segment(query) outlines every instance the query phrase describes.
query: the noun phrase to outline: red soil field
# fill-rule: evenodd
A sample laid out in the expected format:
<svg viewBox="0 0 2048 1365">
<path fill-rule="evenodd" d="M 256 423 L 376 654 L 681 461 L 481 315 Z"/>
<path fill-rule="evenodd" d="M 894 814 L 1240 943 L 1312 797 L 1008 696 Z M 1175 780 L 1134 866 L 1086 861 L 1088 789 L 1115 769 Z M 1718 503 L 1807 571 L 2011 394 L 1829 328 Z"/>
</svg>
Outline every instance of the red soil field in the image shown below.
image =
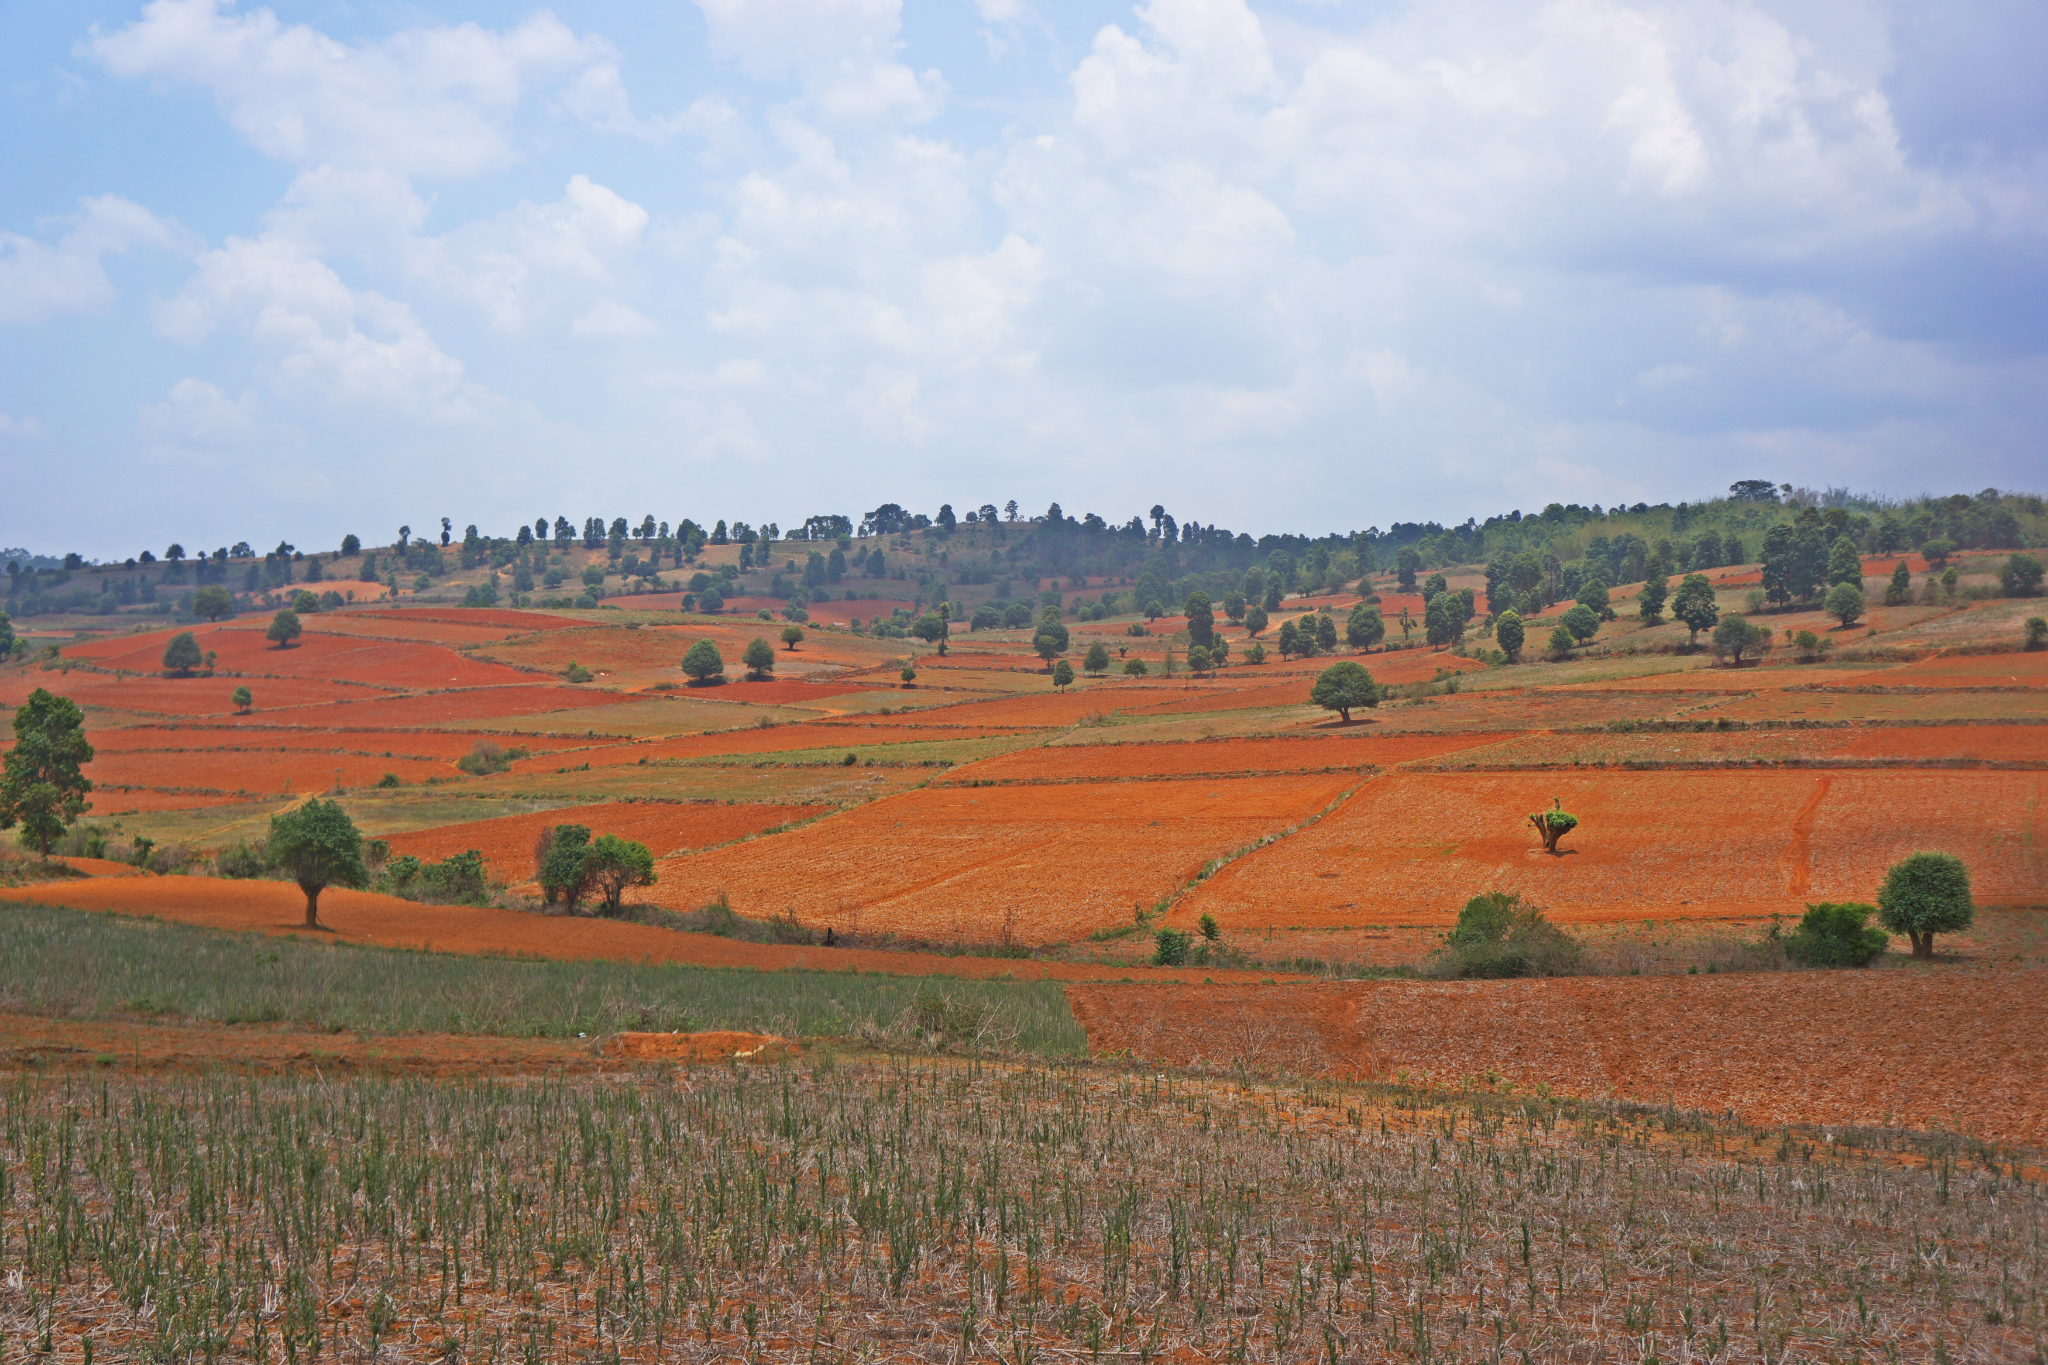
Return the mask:
<svg viewBox="0 0 2048 1365">
<path fill-rule="evenodd" d="M 551 916 L 484 907 L 427 905 L 368 892 L 328 889 L 319 898 L 323 932 L 303 929 L 304 896 L 290 883 L 167 876 L 125 879 L 94 879 L 0 890 L 0 904 L 10 901 L 139 916 L 236 932 L 302 936 L 321 941 L 483 955 L 578 961 L 605 960 L 767 970 L 850 971 L 898 975 L 1101 981 L 1122 980 L 1247 982 L 1274 977 L 1274 973 L 1212 969 L 1186 970 L 892 952 L 807 945 L 764 945 L 598 918 Z"/>
<path fill-rule="evenodd" d="M 1541 732 L 1500 738 L 1500 742 L 1454 754 L 1437 766 L 1453 769 L 1492 766 L 1534 767 L 1638 763 L 1689 764 L 1737 764 L 1754 761 L 1969 761 L 2048 764 L 2048 726 L 2038 725 L 1886 725 L 1820 729 L 1762 729 L 1724 732 L 1644 731 L 1631 733 Z"/>
<path fill-rule="evenodd" d="M 770 838 L 665 862 L 648 898 L 673 908 L 696 909 L 723 891 L 743 914 L 764 917 L 790 912 L 807 925 L 865 934 L 893 932 L 934 940 L 1046 942 L 1076 939 L 1098 929 L 1130 924 L 1135 904 L 1148 906 L 1192 878 L 1203 865 L 1313 814 L 1358 779 L 1352 773 L 1309 777 L 1228 778 L 1150 783 L 1134 788 L 1086 784 L 1056 787 L 928 788 L 886 798 Z"/>
<path fill-rule="evenodd" d="M 1108 780 L 1121 778 L 1297 772 L 1392 765 L 1495 742 L 1496 735 L 1451 736 L 1357 736 L 1212 740 L 1181 743 L 1069 744 L 1027 749 L 982 760 L 955 769 L 940 780 L 958 784 L 982 780 Z"/>
<path fill-rule="evenodd" d="M 806 609 L 816 624 L 848 625 L 856 617 L 865 622 L 888 617 L 899 608 L 911 612 L 915 604 L 907 599 L 864 599 L 846 600 L 835 591 L 834 601 L 813 601 Z M 775 614 L 775 628 L 778 632 L 784 623 L 780 614 L 787 603 L 779 599 L 747 596 L 726 599 L 726 609 L 750 616 L 764 608 Z M 680 594 L 676 594 L 668 609 L 677 609 L 680 604 Z"/>
<path fill-rule="evenodd" d="M 117 729 L 93 730 L 88 734 L 97 754 L 219 749 L 264 750 L 353 751 L 374 756 L 387 755 L 451 762 L 470 753 L 478 742 L 494 743 L 509 749 L 515 745 L 542 752 L 591 747 L 591 739 L 455 731 L 395 730 L 307 730 L 278 728 L 159 725 L 140 725 Z"/>
<path fill-rule="evenodd" d="M 479 645 L 495 643 L 522 632 L 499 626 L 449 623 L 429 620 L 405 619 L 400 613 L 322 613 L 317 619 L 320 633 L 367 639 L 414 642 L 453 647 L 472 644 Z"/>
<path fill-rule="evenodd" d="M 719 686 L 704 688 L 685 687 L 678 692 L 677 698 L 765 705 L 801 705 L 826 702 L 835 697 L 868 692 L 871 688 L 857 683 L 831 683 L 791 680 L 747 681 L 735 676 L 731 681 Z"/>
<path fill-rule="evenodd" d="M 94 781 L 124 785 L 187 788 L 258 795 L 324 793 L 338 783 L 346 789 L 372 786 L 388 771 L 407 783 L 421 783 L 431 778 L 456 779 L 462 776 L 450 763 L 394 757 L 371 757 L 304 750 L 286 752 L 219 750 L 173 753 L 119 752 L 96 758 L 84 771 Z"/>
<path fill-rule="evenodd" d="M 643 843 L 658 857 L 717 844 L 824 812 L 827 806 L 638 802 L 576 805 L 550 811 L 441 826 L 391 836 L 392 852 L 434 861 L 474 848 L 484 855 L 492 876 L 511 885 L 531 881 L 533 848 L 541 830 L 569 822 L 589 827 L 594 837 L 611 834 Z"/>
<path fill-rule="evenodd" d="M 983 727 L 1002 729 L 1070 726 L 1087 716 L 1130 708 L 1163 695 L 1173 695 L 1166 689 L 1118 682 L 1064 693 L 1042 692 L 936 707 L 917 713 L 918 724 Z"/>
<path fill-rule="evenodd" d="M 1924 659 L 1856 680 L 1862 685 L 1903 686 L 1926 688 L 1967 687 L 2048 688 L 2048 651 L 1958 655 Z"/>
<path fill-rule="evenodd" d="M 209 795 L 115 788 L 97 786 L 90 797 L 92 807 L 89 818 L 104 818 L 128 815 L 193 809 L 232 804 L 245 798 L 233 795 Z"/>
<path fill-rule="evenodd" d="M 1128 707 L 1129 713 L 1135 715 L 1168 715 L 1281 706 L 1307 706 L 1312 680 L 1309 676 L 1300 676 L 1288 682 L 1248 687 L 1219 686 L 1213 683 L 1203 684 L 1198 692 L 1192 686 L 1179 688 L 1183 695 L 1175 699 Z"/>
<path fill-rule="evenodd" d="M 377 640 L 320 631 L 318 618 L 307 617 L 305 634 L 289 649 L 279 649 L 264 639 L 265 622 L 254 621 L 194 627 L 201 649 L 217 652 L 216 672 L 357 682 L 388 689 L 462 687 L 517 684 L 538 681 L 533 675 L 479 660 L 440 645 Z M 159 674 L 163 652 L 172 632 L 162 631 L 80 646 L 75 653 L 106 668 Z"/>
<path fill-rule="evenodd" d="M 785 752 L 825 748 L 837 749 L 883 744 L 977 738 L 1008 734 L 1014 731 L 998 729 L 937 730 L 880 725 L 845 726 L 801 723 L 729 730 L 612 746 L 575 755 L 577 762 L 588 762 L 594 767 L 619 766 L 647 761 Z M 561 763 L 543 755 L 516 765 L 520 771 L 549 771 Z"/>
<path fill-rule="evenodd" d="M 333 704 L 267 708 L 266 694 L 250 684 L 257 693 L 257 709 L 247 722 L 253 726 L 285 726 L 327 729 L 425 726 L 592 707 L 623 699 L 619 695 L 602 689 L 546 686 L 494 687 L 337 702 Z"/>
<path fill-rule="evenodd" d="M 2034 850 L 2048 833 L 2042 797 L 2048 774 L 2029 772 L 1763 772 L 1654 771 L 1445 774 L 1398 772 L 1374 778 L 1338 811 L 1284 842 L 1227 866 L 1177 905 L 1169 922 L 1190 924 L 1207 911 L 1228 929 L 1342 924 L 1450 925 L 1468 897 L 1495 889 L 1525 894 L 1563 923 L 1797 915 L 1808 900 L 1870 900 L 1889 862 L 1922 847 L 1953 851 L 1969 864 L 1980 903 L 2041 903 L 2048 895 Z M 1544 855 L 1525 817 L 1555 797 L 1583 823 L 1563 840 L 1564 856 Z"/>
<path fill-rule="evenodd" d="M 19 707 L 38 686 L 68 697 L 81 706 L 130 711 L 143 714 L 222 716 L 235 711 L 230 697 L 235 686 L 249 686 L 259 707 L 293 707 L 390 695 L 370 688 L 295 678 L 206 678 L 170 679 L 151 676 L 124 678 L 80 671 L 25 671 L 0 680 L 0 705 Z"/>
<path fill-rule="evenodd" d="M 1860 727 L 1840 737 L 1832 751 L 1846 757 L 1965 760 L 2048 763 L 2048 726 L 2036 725 L 1913 726 Z"/>
<path fill-rule="evenodd" d="M 403 623 L 422 622 L 452 624 L 463 626 L 491 626 L 518 633 L 540 630 L 573 629 L 583 623 L 575 619 L 538 612 L 499 608 L 437 609 L 401 609 L 394 610 L 381 609 L 344 614 L 355 617 L 371 616 Z M 433 635 L 432 630 L 421 633 Z"/>
<path fill-rule="evenodd" d="M 573 660 L 598 673 L 668 678 L 679 683 L 685 681 L 679 665 L 686 652 L 698 639 L 710 639 L 720 649 L 730 678 L 740 678 L 742 651 L 753 638 L 764 638 L 777 647 L 778 661 L 793 664 L 867 664 L 872 657 L 822 632 L 810 634 L 794 654 L 780 648 L 779 634 L 784 622 L 773 623 L 744 621 L 645 626 L 635 631 L 611 624 L 553 631 L 543 637 L 521 637 L 478 651 L 483 657 L 558 674 Z"/>
<path fill-rule="evenodd" d="M 1128 1053 L 1145 1063 L 1281 1068 L 1349 1079 L 1404 1079 L 1449 1087 L 1498 1078 L 1526 1091 L 1542 1085 L 1570 1096 L 1621 1099 L 1739 1117 L 1756 1124 L 1858 1125 L 1948 1131 L 2036 1147 L 2048 1141 L 2048 1037 L 2048 972 L 1944 969 L 1936 971 L 1882 970 L 1442 983 L 1387 982 L 1259 988 L 1073 987 L 1067 994 L 1095 1055 Z M 1969 1037 L 1968 1065 L 1929 1039 Z"/>
</svg>

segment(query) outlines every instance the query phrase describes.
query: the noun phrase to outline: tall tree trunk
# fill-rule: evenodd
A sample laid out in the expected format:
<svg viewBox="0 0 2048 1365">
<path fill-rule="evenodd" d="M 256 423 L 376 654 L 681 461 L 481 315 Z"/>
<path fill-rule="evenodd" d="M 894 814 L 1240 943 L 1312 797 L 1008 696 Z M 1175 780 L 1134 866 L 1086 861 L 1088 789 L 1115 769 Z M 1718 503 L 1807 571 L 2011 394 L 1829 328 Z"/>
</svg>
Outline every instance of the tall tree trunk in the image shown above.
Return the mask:
<svg viewBox="0 0 2048 1365">
<path fill-rule="evenodd" d="M 317 919 L 317 903 L 322 887 L 301 885 L 306 897 L 306 907 L 304 927 L 312 929 L 322 928 Z"/>
<path fill-rule="evenodd" d="M 1909 932 L 1912 943 L 1912 956 L 1919 958 L 1932 959 L 1933 955 L 1933 932 Z"/>
</svg>

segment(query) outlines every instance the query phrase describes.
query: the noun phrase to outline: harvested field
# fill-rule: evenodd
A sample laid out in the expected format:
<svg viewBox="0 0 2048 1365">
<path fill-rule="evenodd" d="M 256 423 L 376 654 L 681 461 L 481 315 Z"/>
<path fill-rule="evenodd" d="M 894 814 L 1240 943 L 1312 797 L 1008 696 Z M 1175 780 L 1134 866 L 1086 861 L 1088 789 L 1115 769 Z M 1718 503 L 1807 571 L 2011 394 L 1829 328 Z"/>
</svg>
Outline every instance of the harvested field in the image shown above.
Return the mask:
<svg viewBox="0 0 2048 1365">
<path fill-rule="evenodd" d="M 320 898 L 323 932 L 303 929 L 304 896 L 291 883 L 166 876 L 51 883 L 0 891 L 0 906 L 10 902 L 156 919 L 235 932 L 308 937 L 316 941 L 461 954 L 571 961 L 604 961 L 750 969 L 1035 980 L 1253 981 L 1273 976 L 1270 972 L 1166 969 L 755 943 L 596 918 L 542 915 L 485 907 L 428 905 L 372 893 L 330 888 Z"/>
<path fill-rule="evenodd" d="M 438 644 L 373 639 L 322 631 L 318 617 L 307 617 L 305 633 L 289 649 L 279 649 L 264 639 L 265 622 L 253 622 L 193 627 L 201 649 L 216 651 L 216 675 L 233 672 L 263 678 L 300 678 L 358 683 L 388 690 L 511 685 L 536 681 L 534 675 L 494 664 Z M 159 675 L 162 655 L 173 632 L 166 630 L 75 647 L 69 656 L 87 659 L 99 667 Z"/>
<path fill-rule="evenodd" d="M 343 614 L 345 619 L 387 619 L 403 624 L 419 622 L 468 627 L 487 626 L 517 633 L 575 628 L 583 623 L 575 618 L 534 611 L 500 608 L 463 608 L 445 609 L 423 608 L 376 608 Z"/>
<path fill-rule="evenodd" d="M 614 625 L 583 625 L 538 636 L 520 637 L 478 650 L 477 656 L 559 675 L 572 660 L 595 672 L 626 678 L 661 678 L 681 682 L 680 660 L 699 639 L 709 639 L 719 648 L 731 676 L 739 676 L 741 651 L 756 637 L 777 643 L 783 622 L 719 622 L 649 625 L 636 629 Z M 872 663 L 877 650 L 854 638 L 813 631 L 794 654 L 778 648 L 778 668 Z"/>
<path fill-rule="evenodd" d="M 1178 696 L 1128 706 L 1129 714 L 1136 716 L 1179 715 L 1209 711 L 1309 705 L 1308 696 L 1313 681 L 1304 675 L 1284 684 L 1244 687 L 1219 687 L 1210 685 L 1198 690 L 1192 687 L 1175 687 Z"/>
<path fill-rule="evenodd" d="M 920 723 L 998 729 L 1071 726 L 1084 718 L 1134 707 L 1173 692 L 1168 689 L 1135 685 L 1125 682 L 1101 684 L 1061 694 L 1050 691 L 1048 679 L 1048 690 L 1034 695 L 1020 695 L 932 708 L 920 712 Z"/>
<path fill-rule="evenodd" d="M 261 727 L 286 726 L 325 729 L 402 728 L 457 724 L 585 707 L 618 696 L 599 689 L 541 685 L 468 689 L 368 698 L 358 689 L 342 700 L 326 704 L 269 704 L 266 684 L 250 684 L 256 696 L 256 711 L 244 723 Z"/>
<path fill-rule="evenodd" d="M 807 607 L 812 623 L 845 626 L 857 617 L 864 622 L 889 617 L 896 610 L 912 611 L 916 604 L 906 599 L 873 599 L 861 598 L 850 600 L 835 592 L 833 600 L 812 601 Z M 749 615 L 764 608 L 778 614 L 776 629 L 782 625 L 779 613 L 788 603 L 774 598 L 743 596 L 727 599 L 727 609 Z M 671 610 L 679 609 L 681 594 L 663 595 Z"/>
<path fill-rule="evenodd" d="M 1869 642 L 1872 647 L 1888 650 L 1938 650 L 1954 648 L 1975 649 L 1990 646 L 2016 647 L 2022 642 L 2025 619 L 2044 614 L 2044 603 L 2038 598 L 1945 603 L 1920 609 L 1924 617 L 1901 626 Z"/>
<path fill-rule="evenodd" d="M 648 898 L 673 908 L 694 909 L 723 892 L 740 913 L 762 918 L 791 913 L 806 925 L 860 934 L 897 933 L 933 941 L 1041 943 L 1070 940 L 1131 923 L 1134 906 L 1149 906 L 1190 880 L 1207 864 L 1315 814 L 1358 779 L 1348 774 L 1311 777 L 1226 778 L 1150 783 L 1129 790 L 1088 784 L 1061 787 L 929 788 L 875 802 L 772 838 L 665 862 Z"/>
<path fill-rule="evenodd" d="M 19 707 L 37 687 L 68 697 L 82 707 L 112 709 L 144 714 L 227 716 L 235 711 L 229 696 L 237 685 L 249 686 L 259 708 L 298 707 L 389 696 L 376 689 L 298 678 L 287 679 L 212 677 L 172 679 L 153 676 L 129 677 L 60 669 L 19 672 L 0 680 L 0 705 Z"/>
<path fill-rule="evenodd" d="M 1590 765 L 1696 765 L 1801 762 L 1855 763 L 1980 762 L 2048 764 L 2048 725 L 1861 725 L 1851 728 L 1609 733 L 1597 732 L 1538 733 L 1511 737 L 1485 747 L 1463 749 L 1424 765 L 1439 770 Z"/>
<path fill-rule="evenodd" d="M 472 848 L 483 853 L 493 878 L 511 885 L 532 880 L 534 846 L 542 830 L 568 822 L 587 826 L 595 837 L 611 834 L 643 843 L 658 857 L 714 845 L 823 813 L 831 807 L 769 804 L 660 803 L 648 802 L 583 804 L 550 811 L 446 825 L 395 835 L 390 840 L 394 854 L 408 854 L 426 860 L 439 860 Z"/>
<path fill-rule="evenodd" d="M 500 733 L 427 730 L 309 730 L 263 727 L 252 724 L 225 726 L 158 724 L 92 731 L 89 736 L 97 754 L 138 752 L 303 750 L 317 752 L 351 752 L 365 756 L 401 757 L 450 762 L 468 754 L 480 740 L 512 747 Z M 517 739 L 517 744 L 542 752 L 589 747 L 588 738 L 537 736 Z"/>
<path fill-rule="evenodd" d="M 1955 655 L 1921 660 L 1858 679 L 1858 683 L 1890 687 L 1942 688 L 1967 687 L 2048 689 L 2048 651 Z"/>
<path fill-rule="evenodd" d="M 1733 698 L 1710 714 L 1735 720 L 1772 720 L 1803 719 L 1887 721 L 1960 721 L 2048 719 L 2048 693 L 2034 689 L 1985 692 L 1942 689 L 1932 691 L 1862 692 L 1846 689 L 1838 691 L 1786 690 Z"/>
<path fill-rule="evenodd" d="M 1068 993 L 1095 1054 L 1127 1053 L 1147 1062 L 1224 1068 L 1246 1065 L 1346 1078 L 1407 1079 L 1451 1088 L 1496 1077 L 1517 1087 L 1736 1115 L 1749 1122 L 1942 1130 L 2039 1148 L 2048 1138 L 2048 1008 L 2048 974 L 2041 971 L 1895 970 L 1445 983 L 1388 982 L 1270 988 L 1071 987 Z M 1928 1036 L 1972 1039 L 1970 1066 L 1924 1044 Z"/>
<path fill-rule="evenodd" d="M 92 780 L 116 785 L 255 794 L 318 794 L 335 787 L 352 788 L 372 786 L 390 772 L 406 783 L 420 783 L 431 779 L 464 780 L 450 762 L 303 750 L 237 750 L 223 749 L 172 753 L 116 752 L 95 759 L 84 771 Z"/>
<path fill-rule="evenodd" d="M 323 613 L 316 619 L 320 634 L 376 640 L 418 643 L 450 647 L 490 644 L 524 632 L 503 626 L 447 623 L 435 620 L 407 619 L 404 613 L 377 611 L 373 612 Z"/>
<path fill-rule="evenodd" d="M 941 780 L 954 783 L 981 781 L 1061 781 L 1355 770 L 1368 766 L 1390 766 L 1491 742 L 1490 736 L 1380 736 L 1352 734 L 1324 737 L 1212 740 L 1181 743 L 1118 744 L 1114 743 L 1066 744 L 1018 751 L 957 769 Z"/>
<path fill-rule="evenodd" d="M 2034 903 L 2048 898 L 2035 850 L 2048 834 L 2048 814 L 2040 800 L 2048 775 L 2030 772 L 1569 772 L 1454 775 L 1403 771 L 1379 777 L 1319 824 L 1222 869 L 1174 907 L 1170 922 L 1190 926 L 1202 912 L 1213 913 L 1228 932 L 1268 925 L 1451 924 L 1464 900 L 1483 891 L 1506 890 L 1532 898 L 1560 922 L 1798 915 L 1809 900 L 1870 899 L 1888 863 L 1918 848 L 1946 848 L 1969 863 L 1979 902 Z M 1564 842 L 1564 856 L 1543 854 L 1525 815 L 1549 806 L 1554 795 L 1583 822 Z"/>
<path fill-rule="evenodd" d="M 787 752 L 828 748 L 843 748 L 955 739 L 969 739 L 1009 735 L 1014 731 L 973 727 L 950 728 L 893 726 L 884 724 L 840 725 L 797 723 L 766 727 L 756 726 L 607 747 L 576 755 L 578 761 L 588 761 L 595 767 L 679 759 L 714 758 L 719 756 Z M 524 768 L 544 770 L 556 765 L 544 756 L 525 761 Z"/>
<path fill-rule="evenodd" d="M 237 803 L 245 798 L 237 794 L 164 791 L 147 788 L 97 783 L 91 797 L 90 819 L 110 818 L 128 815 L 200 809 Z"/>
<path fill-rule="evenodd" d="M 781 679 L 766 681 L 749 681 L 736 679 L 722 685 L 708 688 L 688 688 L 680 695 L 684 698 L 760 706 L 804 706 L 831 702 L 834 698 L 865 693 L 871 689 L 861 684 L 849 682 L 815 682 Z"/>
</svg>

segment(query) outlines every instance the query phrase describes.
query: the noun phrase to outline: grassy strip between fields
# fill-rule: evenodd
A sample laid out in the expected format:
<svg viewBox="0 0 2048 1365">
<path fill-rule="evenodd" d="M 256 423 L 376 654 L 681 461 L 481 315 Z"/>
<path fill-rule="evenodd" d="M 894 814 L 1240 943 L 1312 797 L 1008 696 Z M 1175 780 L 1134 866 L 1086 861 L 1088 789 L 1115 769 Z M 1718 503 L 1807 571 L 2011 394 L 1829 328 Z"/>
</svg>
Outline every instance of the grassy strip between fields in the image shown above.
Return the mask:
<svg viewBox="0 0 2048 1365">
<path fill-rule="evenodd" d="M 792 1037 L 855 1036 L 922 1046 L 977 1047 L 1052 1056 L 1085 1056 L 1086 1039 L 1057 983 L 997 982 L 797 971 L 765 972 L 658 964 L 532 961 L 325 944 L 217 931 L 55 907 L 21 905 L 0 910 L 0 1010 L 72 1018 L 154 1014 L 227 1023 L 277 1023 L 374 1033 L 411 1031 L 532 1038 L 569 1038 L 628 1030 L 740 1030 Z"/>
</svg>

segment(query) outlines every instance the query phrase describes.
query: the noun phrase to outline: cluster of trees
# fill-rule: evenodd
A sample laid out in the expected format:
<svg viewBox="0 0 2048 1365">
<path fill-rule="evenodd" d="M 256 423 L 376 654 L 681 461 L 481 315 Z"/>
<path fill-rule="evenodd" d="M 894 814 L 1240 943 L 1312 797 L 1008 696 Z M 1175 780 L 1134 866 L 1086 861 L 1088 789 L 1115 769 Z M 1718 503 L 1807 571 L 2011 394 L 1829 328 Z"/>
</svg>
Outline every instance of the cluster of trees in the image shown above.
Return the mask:
<svg viewBox="0 0 2048 1365">
<path fill-rule="evenodd" d="M 547 905 L 562 904 L 573 915 L 586 897 L 596 895 L 603 915 L 618 915 L 624 892 L 630 887 L 656 884 L 657 876 L 650 851 L 639 842 L 607 834 L 594 839 L 588 826 L 564 824 L 547 828 L 538 836 L 534 852 L 535 876 Z"/>
</svg>

